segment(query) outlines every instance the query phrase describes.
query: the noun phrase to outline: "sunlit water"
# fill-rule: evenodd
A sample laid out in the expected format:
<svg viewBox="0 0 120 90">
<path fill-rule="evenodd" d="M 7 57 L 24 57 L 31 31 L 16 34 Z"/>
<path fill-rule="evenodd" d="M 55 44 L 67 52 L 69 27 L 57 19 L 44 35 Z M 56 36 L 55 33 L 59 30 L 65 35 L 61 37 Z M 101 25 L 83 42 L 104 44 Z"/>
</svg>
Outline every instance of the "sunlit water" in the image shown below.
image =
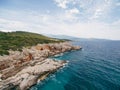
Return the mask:
<svg viewBox="0 0 120 90">
<path fill-rule="evenodd" d="M 83 41 L 79 42 L 74 42 L 74 44 L 82 46 L 84 48 L 81 50 L 64 53 L 62 56 L 53 57 L 59 60 L 68 60 L 69 62 L 67 66 L 62 69 L 58 70 L 55 74 L 50 75 L 46 80 L 32 87 L 31 90 L 120 90 L 120 42 L 116 41 Z"/>
</svg>

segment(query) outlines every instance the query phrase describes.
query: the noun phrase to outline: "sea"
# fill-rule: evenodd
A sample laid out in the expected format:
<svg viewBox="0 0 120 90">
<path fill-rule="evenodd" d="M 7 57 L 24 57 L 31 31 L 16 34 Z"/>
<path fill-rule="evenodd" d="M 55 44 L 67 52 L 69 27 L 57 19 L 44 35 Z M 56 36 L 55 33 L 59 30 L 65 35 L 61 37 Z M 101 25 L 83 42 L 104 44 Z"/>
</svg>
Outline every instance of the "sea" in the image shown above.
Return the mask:
<svg viewBox="0 0 120 90">
<path fill-rule="evenodd" d="M 59 70 L 55 73 L 50 75 L 43 81 L 38 83 L 32 87 L 31 88 L 30 90 L 120 90 L 120 41 L 104 40 L 82 40 L 80 41 L 72 42 L 73 45 L 77 45 L 82 46 L 82 50 L 72 51 L 61 54 L 54 57 L 51 57 L 57 60 L 65 60 L 69 61 L 67 65 Z"/>
</svg>

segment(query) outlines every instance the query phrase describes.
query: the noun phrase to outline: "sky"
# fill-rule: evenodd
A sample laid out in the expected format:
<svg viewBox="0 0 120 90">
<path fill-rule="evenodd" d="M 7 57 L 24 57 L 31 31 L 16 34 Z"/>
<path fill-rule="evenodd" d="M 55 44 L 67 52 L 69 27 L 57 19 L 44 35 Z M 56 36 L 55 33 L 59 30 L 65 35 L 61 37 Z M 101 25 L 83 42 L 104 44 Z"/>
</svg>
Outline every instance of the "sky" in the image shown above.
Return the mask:
<svg viewBox="0 0 120 90">
<path fill-rule="evenodd" d="M 0 0 L 0 31 L 10 32 L 11 31 L 26 31 L 38 33 L 43 34 L 67 35 L 72 36 L 84 38 L 100 38 L 105 39 L 120 40 L 120 0 Z"/>
</svg>

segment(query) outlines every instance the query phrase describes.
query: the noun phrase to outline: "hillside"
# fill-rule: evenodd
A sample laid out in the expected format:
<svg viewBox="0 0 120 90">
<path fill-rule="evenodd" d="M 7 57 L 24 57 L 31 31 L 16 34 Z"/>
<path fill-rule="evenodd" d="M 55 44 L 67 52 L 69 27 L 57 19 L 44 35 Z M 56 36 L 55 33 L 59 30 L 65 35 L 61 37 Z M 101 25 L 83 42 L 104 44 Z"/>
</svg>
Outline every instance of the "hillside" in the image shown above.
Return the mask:
<svg viewBox="0 0 120 90">
<path fill-rule="evenodd" d="M 15 31 L 17 32 L 0 32 L 0 55 L 6 54 L 10 54 L 8 52 L 8 50 L 12 49 L 10 50 L 17 50 L 21 51 L 23 47 L 27 47 L 35 45 L 39 43 L 53 43 L 58 42 L 62 42 L 65 40 L 61 40 L 50 38 L 40 34 L 33 33 L 20 31 Z"/>
</svg>

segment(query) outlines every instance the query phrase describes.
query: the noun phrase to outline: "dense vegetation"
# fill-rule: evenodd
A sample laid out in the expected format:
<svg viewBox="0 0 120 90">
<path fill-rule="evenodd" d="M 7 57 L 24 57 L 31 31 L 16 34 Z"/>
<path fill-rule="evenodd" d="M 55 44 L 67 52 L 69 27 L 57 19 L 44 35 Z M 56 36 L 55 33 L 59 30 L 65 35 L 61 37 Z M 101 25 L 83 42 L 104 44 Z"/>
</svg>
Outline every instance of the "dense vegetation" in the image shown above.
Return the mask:
<svg viewBox="0 0 120 90">
<path fill-rule="evenodd" d="M 35 45 L 39 43 L 48 43 L 61 42 L 65 40 L 60 40 L 47 37 L 40 34 L 31 33 L 29 32 L 17 31 L 15 32 L 0 32 L 0 55 L 6 54 L 10 54 L 8 52 L 8 50 L 12 49 L 10 50 L 17 50 L 21 51 L 23 47 L 27 47 Z"/>
</svg>

